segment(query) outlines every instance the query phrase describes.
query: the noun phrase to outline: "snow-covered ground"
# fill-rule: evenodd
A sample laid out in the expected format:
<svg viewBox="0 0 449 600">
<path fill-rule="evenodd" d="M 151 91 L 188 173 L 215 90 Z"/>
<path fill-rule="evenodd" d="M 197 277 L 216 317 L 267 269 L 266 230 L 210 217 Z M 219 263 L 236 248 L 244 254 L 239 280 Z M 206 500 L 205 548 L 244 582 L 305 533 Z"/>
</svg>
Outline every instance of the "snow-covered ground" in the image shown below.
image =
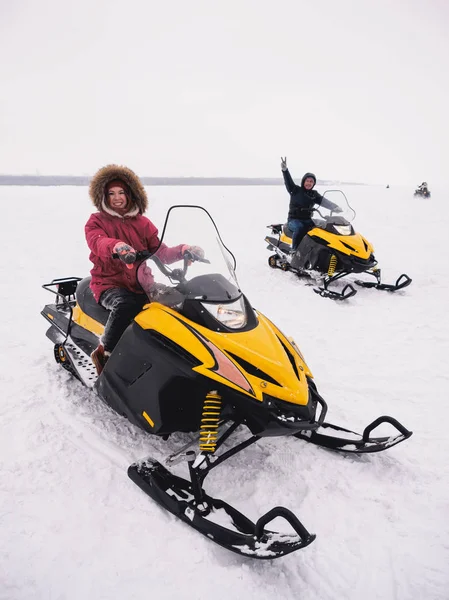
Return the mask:
<svg viewBox="0 0 449 600">
<path fill-rule="evenodd" d="M 364 289 L 344 304 L 321 298 L 293 275 L 268 268 L 264 226 L 284 220 L 289 198 L 282 187 L 162 187 L 148 189 L 150 200 L 149 216 L 161 227 L 168 206 L 182 202 L 206 206 L 214 216 L 225 241 L 237 256 L 239 283 L 254 305 L 297 341 L 329 406 L 329 420 L 358 431 L 380 414 L 393 415 L 415 432 L 411 439 L 385 453 L 363 457 L 342 457 L 291 438 L 270 439 L 250 447 L 212 473 L 206 482 L 208 491 L 230 502 L 254 519 L 278 504 L 290 508 L 317 537 L 313 545 L 277 561 L 246 560 L 213 544 L 152 503 L 126 476 L 126 468 L 133 460 L 150 454 L 159 459 L 176 448 L 176 442 L 150 438 L 113 412 L 56 366 L 40 310 L 51 298 L 40 286 L 59 276 L 86 276 L 90 267 L 82 228 L 91 210 L 86 188 L 2 188 L 1 245 L 2 249 L 0 293 L 3 312 L 1 323 L 0 480 L 0 600 L 226 599 L 231 598 L 325 600 L 447 600 L 449 596 L 449 443 L 448 439 L 449 357 L 447 230 L 449 210 L 444 191 L 433 190 L 432 200 L 415 200 L 412 189 L 350 186 L 344 189 L 357 212 L 355 227 L 373 243 L 387 283 L 404 271 L 414 279 L 410 288 L 396 294 Z"/>
</svg>

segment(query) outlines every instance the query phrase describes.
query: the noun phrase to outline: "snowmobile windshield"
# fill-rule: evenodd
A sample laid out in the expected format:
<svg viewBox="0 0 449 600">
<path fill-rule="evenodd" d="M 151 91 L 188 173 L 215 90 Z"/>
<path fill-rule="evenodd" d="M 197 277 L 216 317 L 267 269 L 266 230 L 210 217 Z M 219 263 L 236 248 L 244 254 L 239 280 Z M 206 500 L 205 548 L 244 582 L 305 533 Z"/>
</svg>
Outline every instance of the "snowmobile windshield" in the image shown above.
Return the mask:
<svg viewBox="0 0 449 600">
<path fill-rule="evenodd" d="M 341 235 L 348 235 L 351 222 L 354 220 L 356 214 L 354 209 L 350 205 L 345 194 L 340 190 L 326 190 L 323 194 L 324 199 L 321 205 L 317 206 L 312 214 L 312 219 L 317 227 L 326 229 L 329 225 L 333 225 L 336 229 L 341 228 Z M 327 201 L 333 204 L 326 207 Z M 336 204 L 337 209 L 330 207 Z"/>
<path fill-rule="evenodd" d="M 215 223 L 209 213 L 201 206 L 172 206 L 168 212 L 160 237 L 160 244 L 156 252 L 140 264 L 137 275 L 140 284 L 151 300 L 175 306 L 177 298 L 203 300 L 209 302 L 223 302 L 230 303 L 240 299 L 241 295 L 235 271 L 236 265 L 235 257 L 224 244 Z"/>
</svg>

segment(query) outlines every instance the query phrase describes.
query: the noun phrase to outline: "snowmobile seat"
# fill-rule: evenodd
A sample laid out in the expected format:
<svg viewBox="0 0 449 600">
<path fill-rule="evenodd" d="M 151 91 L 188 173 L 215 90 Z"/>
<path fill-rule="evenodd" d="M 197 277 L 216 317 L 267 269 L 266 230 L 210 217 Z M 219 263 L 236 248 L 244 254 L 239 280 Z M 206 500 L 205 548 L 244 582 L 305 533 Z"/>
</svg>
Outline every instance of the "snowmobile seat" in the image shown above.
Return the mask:
<svg viewBox="0 0 449 600">
<path fill-rule="evenodd" d="M 86 277 L 79 282 L 76 291 L 76 299 L 82 311 L 89 316 L 101 324 L 105 325 L 108 319 L 110 312 L 99 304 L 94 297 L 90 285 L 91 277 Z"/>
</svg>

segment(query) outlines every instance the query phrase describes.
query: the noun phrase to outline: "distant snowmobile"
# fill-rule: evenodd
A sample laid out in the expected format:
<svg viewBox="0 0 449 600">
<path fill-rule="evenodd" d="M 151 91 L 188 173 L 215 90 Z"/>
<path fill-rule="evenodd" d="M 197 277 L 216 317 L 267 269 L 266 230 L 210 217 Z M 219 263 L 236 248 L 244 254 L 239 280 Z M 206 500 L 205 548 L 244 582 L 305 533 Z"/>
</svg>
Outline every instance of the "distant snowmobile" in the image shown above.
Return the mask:
<svg viewBox="0 0 449 600">
<path fill-rule="evenodd" d="M 418 186 L 414 193 L 414 196 L 419 196 L 425 198 L 430 198 L 431 196 L 430 189 L 429 191 L 428 186 L 426 182 L 424 182 L 419 186 Z"/>
<path fill-rule="evenodd" d="M 355 231 L 351 223 L 355 216 L 355 212 L 350 206 L 344 193 L 339 190 L 330 190 L 324 193 L 324 197 L 330 193 L 342 194 L 337 204 L 344 208 L 343 214 L 335 215 L 321 207 L 312 209 L 311 217 L 316 225 L 303 238 L 295 254 L 291 254 L 292 233 L 286 224 L 277 224 L 268 226 L 274 236 L 266 236 L 267 248 L 275 253 L 268 258 L 269 267 L 295 272 L 300 277 L 318 278 L 321 282 L 313 291 L 324 297 L 341 300 L 348 299 L 356 294 L 357 290 L 349 283 L 339 292 L 329 288 L 332 283 L 353 273 L 358 274 L 364 273 L 375 277 L 376 281 L 355 280 L 356 285 L 393 292 L 407 287 L 413 281 L 405 274 L 400 275 L 395 284 L 385 284 L 381 282 L 381 270 L 377 266 L 373 246 L 361 235 Z"/>
<path fill-rule="evenodd" d="M 207 259 L 186 255 L 182 267 L 171 269 L 146 251 L 137 255 L 137 278 L 152 263 L 158 283 L 174 286 L 184 300 L 175 309 L 153 301 L 128 326 L 99 377 L 90 359 L 90 354 L 97 346 L 109 313 L 96 302 L 89 287 L 89 278 L 56 279 L 43 287 L 56 295 L 55 303 L 46 305 L 41 312 L 50 325 L 46 335 L 53 343 L 56 362 L 88 387 L 93 388 L 104 402 L 146 432 L 166 439 L 175 432 L 198 432 L 196 438 L 166 459 L 168 467 L 184 460 L 188 470 L 188 480 L 175 475 L 154 458 L 149 457 L 130 466 L 128 476 L 157 503 L 215 543 L 244 556 L 261 559 L 275 559 L 309 545 L 315 538 L 291 511 L 282 507 L 273 508 L 254 523 L 232 506 L 207 494 L 203 486 L 206 476 L 227 459 L 267 436 L 291 436 L 339 452 L 366 453 L 386 450 L 410 437 L 412 433 L 392 417 L 382 416 L 367 426 L 361 435 L 326 422 L 327 404 L 318 392 L 312 374 L 296 344 L 261 313 L 255 310 L 240 290 L 235 273 L 235 259 L 224 245 L 209 213 L 200 207 L 171 207 L 160 240 L 170 245 L 185 230 L 205 249 Z M 275 532 L 265 527 L 276 518 L 284 518 L 292 528 L 292 533 Z M 372 432 L 383 422 L 392 425 L 398 433 L 388 437 L 371 437 Z M 250 436 L 231 445 L 229 440 L 239 427 L 240 434 L 249 428 Z"/>
</svg>

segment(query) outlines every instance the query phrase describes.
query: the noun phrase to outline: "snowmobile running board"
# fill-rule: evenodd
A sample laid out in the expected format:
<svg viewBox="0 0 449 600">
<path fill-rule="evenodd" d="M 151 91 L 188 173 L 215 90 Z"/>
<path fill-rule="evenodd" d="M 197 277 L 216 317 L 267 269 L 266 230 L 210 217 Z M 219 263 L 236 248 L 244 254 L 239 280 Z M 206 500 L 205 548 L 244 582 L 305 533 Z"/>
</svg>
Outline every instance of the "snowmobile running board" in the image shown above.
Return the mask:
<svg viewBox="0 0 449 600">
<path fill-rule="evenodd" d="M 400 290 L 406 287 L 411 284 L 412 280 L 409 276 L 404 273 L 398 277 L 395 284 L 384 284 L 379 281 L 375 282 L 368 282 L 361 280 L 356 280 L 355 283 L 361 287 L 370 288 L 375 288 L 380 290 L 384 290 L 392 292 Z"/>
<path fill-rule="evenodd" d="M 392 417 L 386 416 L 379 417 L 366 427 L 361 435 L 350 430 L 328 423 L 324 423 L 317 430 L 311 431 L 301 431 L 295 434 L 294 437 L 334 451 L 346 453 L 355 453 L 359 454 L 379 452 L 388 449 L 409 438 L 413 433 L 406 429 L 402 424 Z M 399 435 L 386 437 L 370 437 L 371 432 L 382 423 L 388 423 L 392 425 L 399 431 Z"/>
<path fill-rule="evenodd" d="M 169 472 L 162 464 L 151 458 L 132 464 L 128 470 L 128 475 L 141 489 L 161 506 L 214 542 L 231 551 L 248 557 L 262 559 L 274 559 L 284 556 L 308 545 L 314 541 L 316 534 L 310 534 L 296 516 L 289 510 L 283 507 L 273 508 L 254 523 L 230 505 L 221 500 L 208 496 L 202 488 L 195 490 L 196 485 L 201 485 L 193 473 L 199 467 L 194 465 L 196 453 L 190 452 L 189 469 L 193 481 L 190 482 Z M 278 517 L 283 517 L 297 533 L 280 533 L 265 529 L 265 525 Z M 201 503 L 196 502 L 197 493 L 201 494 Z"/>
</svg>

